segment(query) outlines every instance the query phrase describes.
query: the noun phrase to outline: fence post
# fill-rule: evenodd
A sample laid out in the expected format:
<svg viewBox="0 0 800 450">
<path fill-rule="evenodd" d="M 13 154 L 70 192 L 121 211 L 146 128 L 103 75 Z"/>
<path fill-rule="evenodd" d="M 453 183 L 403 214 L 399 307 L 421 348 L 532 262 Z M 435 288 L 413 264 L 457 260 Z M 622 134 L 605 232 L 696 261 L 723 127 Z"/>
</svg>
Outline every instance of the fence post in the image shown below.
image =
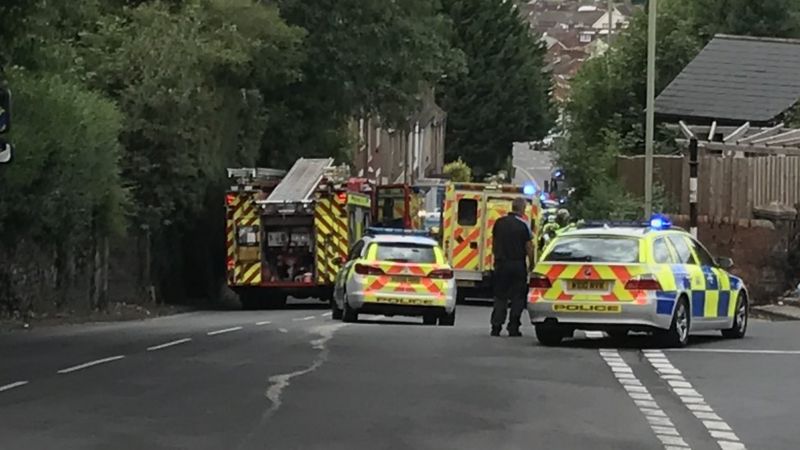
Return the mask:
<svg viewBox="0 0 800 450">
<path fill-rule="evenodd" d="M 697 238 L 698 214 L 697 206 L 698 194 L 698 139 L 694 137 L 690 139 L 689 150 L 689 168 L 690 172 L 689 183 L 689 218 L 690 232 L 694 238 Z"/>
</svg>

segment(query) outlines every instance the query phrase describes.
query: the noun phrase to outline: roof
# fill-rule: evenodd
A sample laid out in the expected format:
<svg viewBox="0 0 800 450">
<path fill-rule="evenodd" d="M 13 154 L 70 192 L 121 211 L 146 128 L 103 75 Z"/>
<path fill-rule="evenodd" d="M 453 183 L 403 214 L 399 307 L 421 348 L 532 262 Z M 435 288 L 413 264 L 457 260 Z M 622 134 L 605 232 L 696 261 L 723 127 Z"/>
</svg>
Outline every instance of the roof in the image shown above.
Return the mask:
<svg viewBox="0 0 800 450">
<path fill-rule="evenodd" d="M 656 99 L 656 113 L 663 118 L 683 119 L 688 121 L 705 120 L 717 120 L 723 123 L 749 121 L 754 124 L 765 124 L 773 122 L 800 100 L 800 40 L 789 40 L 722 35 L 717 35 Z"/>
<path fill-rule="evenodd" d="M 370 237 L 370 242 L 385 243 L 393 243 L 412 244 L 430 246 L 434 246 L 438 245 L 437 241 L 433 238 L 409 235 L 410 236 L 402 235 L 379 234 Z"/>
<path fill-rule="evenodd" d="M 634 237 L 638 238 L 642 237 L 650 231 L 652 230 L 646 227 L 609 227 L 607 228 L 594 228 L 578 229 L 564 232 L 561 236 L 599 236 L 622 237 Z"/>
</svg>

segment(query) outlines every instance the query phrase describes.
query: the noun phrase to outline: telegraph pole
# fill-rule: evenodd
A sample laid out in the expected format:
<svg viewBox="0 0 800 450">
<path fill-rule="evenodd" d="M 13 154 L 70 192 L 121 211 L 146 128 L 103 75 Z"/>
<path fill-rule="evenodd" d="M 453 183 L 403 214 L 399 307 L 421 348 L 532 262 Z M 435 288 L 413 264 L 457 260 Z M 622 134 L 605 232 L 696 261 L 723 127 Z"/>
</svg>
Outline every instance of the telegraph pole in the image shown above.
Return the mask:
<svg viewBox="0 0 800 450">
<path fill-rule="evenodd" d="M 644 181 L 645 203 L 644 207 L 645 217 L 649 217 L 652 215 L 653 201 L 653 173 L 654 119 L 655 85 L 656 37 L 656 24 L 657 0 L 649 0 L 648 46 L 647 63 L 647 98 L 646 121 L 645 154 L 645 172 Z"/>
<path fill-rule="evenodd" d="M 610 49 L 612 42 L 612 35 L 614 27 L 613 22 L 613 18 L 614 0 L 608 0 L 608 32 L 607 43 Z"/>
</svg>

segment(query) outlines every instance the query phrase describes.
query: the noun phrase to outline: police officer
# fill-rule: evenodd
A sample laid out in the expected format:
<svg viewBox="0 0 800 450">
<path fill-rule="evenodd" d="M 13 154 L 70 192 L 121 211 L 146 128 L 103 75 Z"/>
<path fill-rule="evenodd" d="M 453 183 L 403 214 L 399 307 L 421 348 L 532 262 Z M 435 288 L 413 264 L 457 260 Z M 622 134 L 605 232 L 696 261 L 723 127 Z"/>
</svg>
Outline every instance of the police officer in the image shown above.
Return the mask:
<svg viewBox="0 0 800 450">
<path fill-rule="evenodd" d="M 491 336 L 498 336 L 506 319 L 508 307 L 510 303 L 510 315 L 507 327 L 509 336 L 516 337 L 521 336 L 520 328 L 521 316 L 525 306 L 527 291 L 527 262 L 533 251 L 532 232 L 529 224 L 523 217 L 528 202 L 523 198 L 515 198 L 512 204 L 512 212 L 496 221 L 492 231 L 493 239 L 493 253 L 495 261 L 494 280 L 494 306 L 491 318 Z"/>
</svg>

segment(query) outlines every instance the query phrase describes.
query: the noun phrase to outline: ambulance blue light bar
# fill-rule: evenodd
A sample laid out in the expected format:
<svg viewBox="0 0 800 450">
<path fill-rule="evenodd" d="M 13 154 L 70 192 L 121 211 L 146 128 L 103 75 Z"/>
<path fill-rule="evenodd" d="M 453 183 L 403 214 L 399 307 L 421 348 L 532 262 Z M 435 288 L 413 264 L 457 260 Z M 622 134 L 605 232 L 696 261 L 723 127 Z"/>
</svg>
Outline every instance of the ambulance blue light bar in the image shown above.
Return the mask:
<svg viewBox="0 0 800 450">
<path fill-rule="evenodd" d="M 672 229 L 673 226 L 670 220 L 667 216 L 660 214 L 654 214 L 649 221 L 594 221 L 590 220 L 579 223 L 578 228 L 611 228 L 618 227 L 641 228 L 648 228 L 657 231 Z"/>
<path fill-rule="evenodd" d="M 431 236 L 430 232 L 423 230 L 413 230 L 394 228 L 369 227 L 365 233 L 372 236 L 381 235 L 411 236 L 424 237 L 429 237 Z"/>
</svg>

